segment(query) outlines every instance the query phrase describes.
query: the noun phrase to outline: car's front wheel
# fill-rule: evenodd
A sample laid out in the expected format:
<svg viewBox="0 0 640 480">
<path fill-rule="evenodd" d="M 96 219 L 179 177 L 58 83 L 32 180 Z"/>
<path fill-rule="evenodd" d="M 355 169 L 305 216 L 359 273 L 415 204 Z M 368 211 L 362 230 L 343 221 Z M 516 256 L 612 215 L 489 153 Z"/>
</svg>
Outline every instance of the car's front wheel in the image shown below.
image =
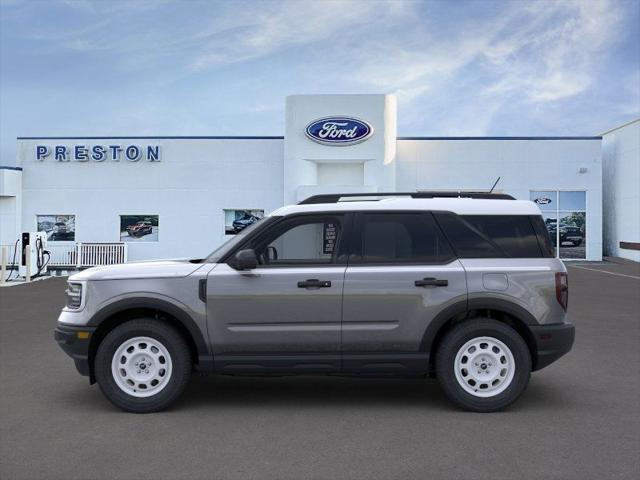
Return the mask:
<svg viewBox="0 0 640 480">
<path fill-rule="evenodd" d="M 181 333 L 171 326 L 157 320 L 144 318 L 129 321 L 118 326 L 108 333 L 99 345 L 95 359 L 95 373 L 96 379 L 103 393 L 113 404 L 126 411 L 137 413 L 148 413 L 163 410 L 173 403 L 184 390 L 188 382 L 192 368 L 192 362 L 189 348 Z"/>
<path fill-rule="evenodd" d="M 489 412 L 503 409 L 515 401 L 525 390 L 529 381 L 531 369 L 531 359 L 529 350 L 523 339 L 513 328 L 496 320 L 483 318 L 465 321 L 453 327 L 446 335 L 438 347 L 436 359 L 436 372 L 439 382 L 448 398 L 458 406 L 464 409 L 479 412 Z"/>
</svg>

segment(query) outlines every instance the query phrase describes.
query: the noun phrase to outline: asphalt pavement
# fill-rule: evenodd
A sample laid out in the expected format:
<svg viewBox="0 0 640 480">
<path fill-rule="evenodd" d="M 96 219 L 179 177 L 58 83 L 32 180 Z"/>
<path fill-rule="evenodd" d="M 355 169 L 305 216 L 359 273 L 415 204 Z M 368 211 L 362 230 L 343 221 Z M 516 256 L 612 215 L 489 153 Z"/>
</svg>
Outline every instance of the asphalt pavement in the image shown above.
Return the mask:
<svg viewBox="0 0 640 480">
<path fill-rule="evenodd" d="M 456 411 L 446 400 L 435 381 L 386 379 L 194 377 L 184 397 L 170 411 L 148 415 L 126 414 L 113 407 L 87 379 L 77 374 L 71 361 L 53 341 L 53 327 L 63 302 L 64 278 L 0 289 L 0 479 L 15 479 L 385 479 L 465 478 L 482 479 L 640 479 L 640 268 L 639 264 L 581 263 L 570 267 L 570 314 L 578 327 L 574 350 L 554 364 L 534 374 L 525 395 L 505 413 L 479 414 Z"/>
</svg>

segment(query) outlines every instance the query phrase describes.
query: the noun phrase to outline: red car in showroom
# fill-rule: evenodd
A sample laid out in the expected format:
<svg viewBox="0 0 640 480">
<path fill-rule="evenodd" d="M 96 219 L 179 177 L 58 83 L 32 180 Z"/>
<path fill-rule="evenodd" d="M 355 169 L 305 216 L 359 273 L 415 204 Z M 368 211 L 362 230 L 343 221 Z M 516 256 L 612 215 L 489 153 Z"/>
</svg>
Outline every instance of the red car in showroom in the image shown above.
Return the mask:
<svg viewBox="0 0 640 480">
<path fill-rule="evenodd" d="M 126 229 L 129 235 L 135 237 L 140 237 L 147 234 L 151 234 L 153 229 L 152 225 L 150 221 L 140 221 L 136 223 L 128 226 L 127 225 Z"/>
</svg>

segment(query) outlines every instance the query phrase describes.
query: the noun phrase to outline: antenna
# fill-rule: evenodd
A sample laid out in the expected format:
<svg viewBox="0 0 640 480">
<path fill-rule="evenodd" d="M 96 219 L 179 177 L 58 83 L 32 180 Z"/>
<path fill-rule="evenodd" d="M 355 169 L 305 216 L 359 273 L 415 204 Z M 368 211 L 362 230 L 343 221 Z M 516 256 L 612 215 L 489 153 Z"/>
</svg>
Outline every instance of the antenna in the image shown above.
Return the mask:
<svg viewBox="0 0 640 480">
<path fill-rule="evenodd" d="M 500 180 L 502 178 L 499 176 L 489 191 L 489 193 L 492 193 L 494 189 Z"/>
</svg>

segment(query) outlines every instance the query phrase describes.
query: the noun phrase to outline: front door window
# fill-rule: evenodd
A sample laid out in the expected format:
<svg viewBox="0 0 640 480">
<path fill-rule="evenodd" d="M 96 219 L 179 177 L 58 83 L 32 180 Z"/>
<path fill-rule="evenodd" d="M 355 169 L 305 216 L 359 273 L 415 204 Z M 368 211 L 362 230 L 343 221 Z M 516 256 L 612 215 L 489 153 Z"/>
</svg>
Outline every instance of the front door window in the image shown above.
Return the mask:
<svg viewBox="0 0 640 480">
<path fill-rule="evenodd" d="M 286 222 L 280 226 L 276 227 L 255 242 L 254 249 L 261 265 L 267 266 L 323 265 L 335 263 L 336 256 L 342 228 L 340 215 L 332 216 L 310 216 L 306 215 Z"/>
</svg>

